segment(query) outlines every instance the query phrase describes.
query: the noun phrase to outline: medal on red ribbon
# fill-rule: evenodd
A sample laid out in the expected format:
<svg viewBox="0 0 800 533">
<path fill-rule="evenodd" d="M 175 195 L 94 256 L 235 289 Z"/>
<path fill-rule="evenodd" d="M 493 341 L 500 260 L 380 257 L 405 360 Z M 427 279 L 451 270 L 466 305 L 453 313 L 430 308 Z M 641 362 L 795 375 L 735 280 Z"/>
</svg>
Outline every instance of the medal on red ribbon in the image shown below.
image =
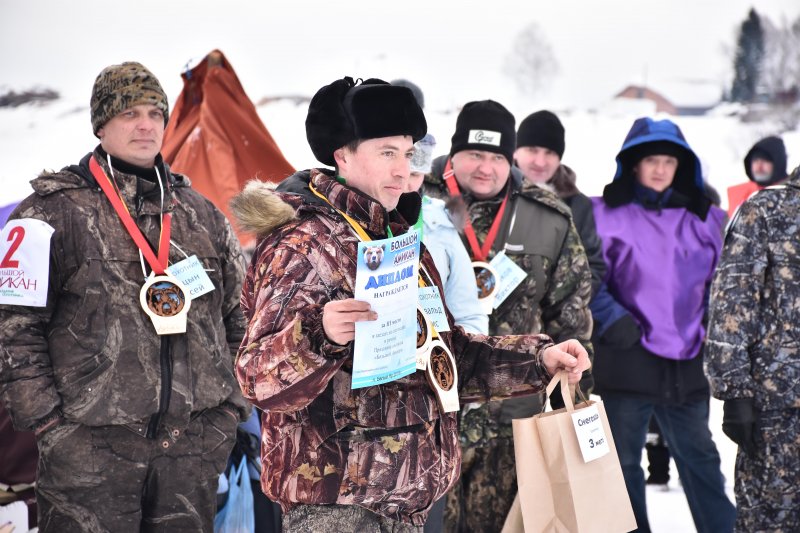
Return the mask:
<svg viewBox="0 0 800 533">
<path fill-rule="evenodd" d="M 508 200 L 509 195 L 508 191 L 500 206 L 483 244 L 480 246 L 469 216 L 465 216 L 464 232 L 471 250 L 472 264 L 476 279 L 478 298 L 483 310 L 487 315 L 491 314 L 494 308 L 494 302 L 498 287 L 498 273 L 487 261 L 488 255 L 496 239 Z M 443 177 L 451 197 L 460 197 L 461 193 L 457 183 L 450 158 L 448 158 L 444 171 Z"/>
<path fill-rule="evenodd" d="M 140 292 L 140 305 L 151 320 L 158 335 L 185 333 L 188 313 L 191 303 L 187 290 L 179 280 L 167 272 L 171 227 L 171 213 L 162 213 L 161 232 L 157 254 L 153 250 L 131 216 L 116 184 L 105 172 L 93 156 L 88 164 L 95 179 L 115 210 L 121 222 L 152 270 Z"/>
</svg>

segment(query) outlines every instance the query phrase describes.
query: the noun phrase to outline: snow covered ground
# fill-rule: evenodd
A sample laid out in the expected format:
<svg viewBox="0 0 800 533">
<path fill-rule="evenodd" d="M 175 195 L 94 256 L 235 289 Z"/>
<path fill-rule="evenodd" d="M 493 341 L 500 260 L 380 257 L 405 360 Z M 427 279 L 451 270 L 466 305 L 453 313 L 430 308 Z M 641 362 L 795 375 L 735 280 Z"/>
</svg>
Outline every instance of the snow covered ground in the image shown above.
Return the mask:
<svg viewBox="0 0 800 533">
<path fill-rule="evenodd" d="M 14 109 L 0 109 L 0 142 L 4 161 L 0 168 L 0 206 L 22 199 L 30 190 L 28 183 L 42 168 L 58 168 L 76 162 L 97 143 L 91 132 L 87 101 L 58 101 L 47 106 L 25 106 Z M 632 121 L 638 116 L 652 114 L 652 110 L 636 102 L 632 105 L 614 102 L 593 110 L 558 110 L 566 127 L 566 151 L 563 161 L 577 171 L 579 185 L 588 195 L 598 195 L 614 174 L 614 158 Z M 719 113 L 701 117 L 673 117 L 704 162 L 707 178 L 720 192 L 724 201 L 726 187 L 745 180 L 741 160 L 753 142 L 766 135 L 781 133 L 776 124 L 758 123 L 743 124 L 736 118 Z M 259 108 L 259 113 L 288 160 L 297 168 L 306 168 L 316 164 L 305 140 L 304 121 L 307 107 L 287 102 L 277 102 Z M 694 531 L 689 510 L 673 464 L 669 492 L 657 487 L 648 487 L 648 500 L 651 525 L 655 533 Z M 732 499 L 733 469 L 736 447 L 721 431 L 721 404 L 712 399 L 710 425 L 722 458 L 722 467 Z M 439 140 L 438 153 L 448 152 L 457 110 L 440 111 L 435 108 L 427 110 L 429 129 Z M 800 131 L 783 133 L 789 154 L 789 169 L 800 163 Z M 511 102 L 506 105 L 516 116 L 518 122 L 535 109 L 525 109 Z"/>
</svg>

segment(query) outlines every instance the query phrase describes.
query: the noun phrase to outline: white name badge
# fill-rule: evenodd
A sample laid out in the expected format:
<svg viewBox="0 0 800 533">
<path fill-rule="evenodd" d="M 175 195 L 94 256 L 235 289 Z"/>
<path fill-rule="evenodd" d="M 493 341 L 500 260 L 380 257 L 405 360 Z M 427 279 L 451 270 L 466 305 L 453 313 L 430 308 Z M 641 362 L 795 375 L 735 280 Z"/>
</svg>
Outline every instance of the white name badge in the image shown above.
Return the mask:
<svg viewBox="0 0 800 533">
<path fill-rule="evenodd" d="M 573 422 L 581 451 L 585 462 L 589 462 L 605 455 L 609 452 L 608 440 L 603 427 L 601 418 L 596 403 L 590 406 L 574 412 L 572 415 Z"/>
<path fill-rule="evenodd" d="M 43 221 L 29 218 L 9 221 L 0 232 L 0 304 L 46 307 L 47 299 L 49 268 L 49 256 L 51 237 L 55 229 Z"/>
<path fill-rule="evenodd" d="M 428 318 L 432 321 L 435 328 L 438 332 L 449 331 L 450 330 L 442 300 L 438 288 L 433 285 L 428 287 L 420 287 L 418 295 L 420 305 L 423 309 Z"/>
<path fill-rule="evenodd" d="M 195 299 L 215 289 L 211 280 L 204 269 L 202 262 L 198 259 L 195 254 L 183 260 L 174 264 L 166 269 L 168 273 L 174 276 L 181 282 L 188 292 L 190 299 Z"/>
<path fill-rule="evenodd" d="M 500 252 L 491 260 L 490 265 L 496 270 L 498 277 L 498 286 L 492 308 L 497 309 L 521 282 L 527 277 L 527 273 L 521 268 L 503 252 Z"/>
</svg>

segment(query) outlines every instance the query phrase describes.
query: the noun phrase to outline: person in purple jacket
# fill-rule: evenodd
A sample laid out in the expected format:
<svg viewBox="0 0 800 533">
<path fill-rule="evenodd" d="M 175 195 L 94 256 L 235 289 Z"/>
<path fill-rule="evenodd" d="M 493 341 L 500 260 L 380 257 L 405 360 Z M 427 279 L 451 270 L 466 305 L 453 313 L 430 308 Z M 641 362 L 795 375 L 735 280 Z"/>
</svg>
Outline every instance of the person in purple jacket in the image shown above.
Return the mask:
<svg viewBox="0 0 800 533">
<path fill-rule="evenodd" d="M 720 458 L 709 429 L 709 386 L 703 371 L 704 316 L 708 305 L 708 290 L 721 251 L 725 212 L 712 205 L 705 195 L 699 159 L 691 149 L 678 126 L 671 121 L 640 118 L 634 122 L 617 157 L 617 170 L 612 182 L 605 187 L 602 197 L 593 198 L 593 209 L 607 267 L 605 283 L 591 305 L 595 322 L 594 392 L 602 396 L 640 532 L 650 532 L 647 516 L 644 473 L 640 464 L 651 414 L 656 418 L 673 455 L 698 533 L 733 531 L 736 511 L 725 493 Z"/>
</svg>

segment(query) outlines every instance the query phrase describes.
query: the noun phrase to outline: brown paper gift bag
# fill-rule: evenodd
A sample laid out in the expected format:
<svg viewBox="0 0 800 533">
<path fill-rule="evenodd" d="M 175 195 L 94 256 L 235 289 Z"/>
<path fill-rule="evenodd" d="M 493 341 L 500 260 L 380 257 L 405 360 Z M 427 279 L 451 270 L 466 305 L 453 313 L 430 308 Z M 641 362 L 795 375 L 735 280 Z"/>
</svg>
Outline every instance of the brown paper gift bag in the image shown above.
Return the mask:
<svg viewBox="0 0 800 533">
<path fill-rule="evenodd" d="M 568 393 L 567 372 L 561 372 L 553 378 L 547 388 L 547 397 L 551 395 L 557 385 L 561 385 L 565 408 L 536 415 L 530 418 L 513 420 L 513 428 L 518 486 L 518 494 L 505 525 L 503 533 L 519 532 L 519 513 L 526 533 L 607 533 L 628 532 L 637 528 L 611 432 L 602 402 L 585 401 L 573 407 L 574 394 Z M 584 461 L 571 413 L 579 412 L 596 405 L 609 450 L 606 454 L 588 462 Z"/>
</svg>

